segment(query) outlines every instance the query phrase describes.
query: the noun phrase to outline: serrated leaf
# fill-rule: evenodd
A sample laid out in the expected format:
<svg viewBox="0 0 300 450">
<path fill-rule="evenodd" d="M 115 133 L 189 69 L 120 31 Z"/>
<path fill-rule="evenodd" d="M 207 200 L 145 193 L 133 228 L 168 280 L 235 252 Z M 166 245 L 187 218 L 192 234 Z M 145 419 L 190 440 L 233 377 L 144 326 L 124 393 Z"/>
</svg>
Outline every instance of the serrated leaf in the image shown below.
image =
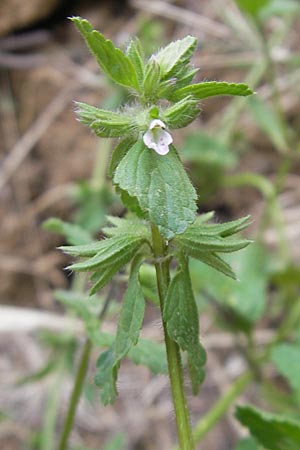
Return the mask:
<svg viewBox="0 0 300 450">
<path fill-rule="evenodd" d="M 108 350 L 103 352 L 99 357 L 97 361 L 96 366 L 95 384 L 101 388 L 101 400 L 104 405 L 108 404 L 113 403 L 116 398 L 117 394 L 117 389 L 116 385 L 118 370 L 118 366 L 115 365 L 115 355 L 113 349 Z"/>
<path fill-rule="evenodd" d="M 163 120 L 170 129 L 175 129 L 184 127 L 188 125 L 195 120 L 195 118 L 199 115 L 201 111 L 198 105 L 198 101 L 194 99 L 190 96 L 185 98 L 166 109 L 163 114 Z"/>
<path fill-rule="evenodd" d="M 246 84 L 240 83 L 232 83 L 211 81 L 209 82 L 203 82 L 186 86 L 173 92 L 172 97 L 172 101 L 177 101 L 182 99 L 189 95 L 193 97 L 198 100 L 214 96 L 222 95 L 223 96 L 231 95 L 238 96 L 247 96 L 253 94 L 253 92 Z"/>
<path fill-rule="evenodd" d="M 190 36 L 186 36 L 185 38 L 172 42 L 164 48 L 159 51 L 154 57 L 158 62 L 161 68 L 162 79 L 173 76 L 186 65 L 189 61 L 196 47 L 197 43 L 197 38 Z"/>
<path fill-rule="evenodd" d="M 168 154 L 164 156 L 159 155 L 155 152 L 145 146 L 142 140 L 139 140 L 128 152 L 119 165 L 115 173 L 114 179 L 114 183 L 122 189 L 126 191 L 130 196 L 137 199 L 142 210 L 147 214 L 150 221 L 158 226 L 164 237 L 168 239 L 174 237 L 175 234 L 179 234 L 184 232 L 188 225 L 194 221 L 196 208 L 196 193 L 184 170 L 174 147 L 170 145 L 170 150 Z"/>
<path fill-rule="evenodd" d="M 125 357 L 130 349 L 137 343 L 144 316 L 145 306 L 145 302 L 139 280 L 139 270 L 141 262 L 141 258 L 139 257 L 133 261 L 127 288 L 123 302 L 121 312 L 118 321 L 117 331 L 115 343 L 115 355 L 116 361 L 119 361 Z"/>
<path fill-rule="evenodd" d="M 300 392 L 300 344 L 296 343 L 283 343 L 278 345 L 273 348 L 271 354 L 271 358 L 277 369 L 280 374 L 287 378 L 290 385 L 296 392 Z"/>
<path fill-rule="evenodd" d="M 139 91 L 139 88 L 137 76 L 135 69 L 130 59 L 118 48 L 116 48 L 110 40 L 105 39 L 101 33 L 93 29 L 92 25 L 85 19 L 78 17 L 74 17 L 70 19 L 73 21 L 85 40 L 92 54 L 95 56 L 98 63 L 101 68 L 106 75 L 119 85 L 134 89 Z"/>
<path fill-rule="evenodd" d="M 238 233 L 250 225 L 250 215 L 231 221 L 226 222 L 221 224 L 215 223 L 204 223 L 200 215 L 200 222 L 197 218 L 193 224 L 187 229 L 184 235 L 189 236 L 193 236 L 196 234 L 207 236 L 218 236 L 224 238 L 231 236 L 234 234 Z"/>
<path fill-rule="evenodd" d="M 140 42 L 138 38 L 135 38 L 130 41 L 126 54 L 131 61 L 135 68 L 137 75 L 139 83 L 142 84 L 144 77 L 144 54 L 143 49 Z"/>
<path fill-rule="evenodd" d="M 159 343 L 144 339 L 139 339 L 138 343 L 133 347 L 129 350 L 128 356 L 135 364 L 147 366 L 154 374 L 167 374 L 168 370 L 165 346 Z"/>
<path fill-rule="evenodd" d="M 176 238 L 176 242 L 188 253 L 195 255 L 198 252 L 202 253 L 205 252 L 231 253 L 242 249 L 249 245 L 251 241 L 245 239 L 241 239 L 223 238 L 216 235 L 202 234 L 197 230 L 189 230 L 189 233 L 184 233 Z"/>
<path fill-rule="evenodd" d="M 66 237 L 67 241 L 70 245 L 74 245 L 87 244 L 93 241 L 93 239 L 90 233 L 78 225 L 66 222 L 61 220 L 57 218 L 51 218 L 43 223 L 42 227 L 46 230 L 55 233 L 60 234 Z"/>
<path fill-rule="evenodd" d="M 204 371 L 203 367 L 206 360 L 206 355 L 204 350 L 199 341 L 199 325 L 198 312 L 191 285 L 188 266 L 187 262 L 182 258 L 180 263 L 181 267 L 170 283 L 165 301 L 163 316 L 170 338 L 176 342 L 183 351 L 187 351 L 189 363 L 192 386 L 194 395 L 198 393 L 199 389 L 199 385 L 204 381 Z"/>
<path fill-rule="evenodd" d="M 103 240 L 96 244 L 94 244 L 94 247 L 90 246 L 61 247 L 66 252 L 74 256 L 92 256 L 92 258 L 82 262 L 76 263 L 68 267 L 68 269 L 80 271 L 86 271 L 109 266 L 117 261 L 131 256 L 132 257 L 141 246 L 144 240 L 138 236 L 122 235 L 124 236 L 117 236 Z"/>
<path fill-rule="evenodd" d="M 101 109 L 84 103 L 76 102 L 77 107 L 76 112 L 80 119 L 82 123 L 89 126 L 94 132 L 97 136 L 102 137 L 122 137 L 127 134 L 133 130 L 136 124 L 131 116 L 125 114 L 107 110 Z"/>
<path fill-rule="evenodd" d="M 250 433 L 268 450 L 298 450 L 300 441 L 300 427 L 299 423 L 288 418 L 283 415 L 277 415 L 265 412 L 251 406 L 245 405 L 247 406 L 237 406 L 235 414 L 238 420 L 249 429 Z"/>
<path fill-rule="evenodd" d="M 108 170 L 108 176 L 112 178 L 117 167 L 120 162 L 126 154 L 130 148 L 134 145 L 134 141 L 135 142 L 133 138 L 129 137 L 124 139 L 120 141 L 113 151 L 110 162 Z"/>
<path fill-rule="evenodd" d="M 279 151 L 284 152 L 288 150 L 288 144 L 286 143 L 283 125 L 280 118 L 272 109 L 267 106 L 265 102 L 261 101 L 257 96 L 253 96 L 253 97 L 249 99 L 247 105 L 257 126 L 266 134 L 274 145 Z"/>
</svg>

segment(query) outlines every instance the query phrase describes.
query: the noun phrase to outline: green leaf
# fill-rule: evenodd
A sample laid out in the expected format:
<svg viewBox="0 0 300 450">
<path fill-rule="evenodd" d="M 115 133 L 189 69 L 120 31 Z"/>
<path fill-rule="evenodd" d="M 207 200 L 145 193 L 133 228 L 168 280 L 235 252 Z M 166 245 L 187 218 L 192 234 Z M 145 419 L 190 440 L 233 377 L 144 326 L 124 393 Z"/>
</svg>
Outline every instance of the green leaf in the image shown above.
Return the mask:
<svg viewBox="0 0 300 450">
<path fill-rule="evenodd" d="M 148 99 L 155 99 L 155 95 L 157 91 L 160 84 L 160 67 L 156 59 L 152 58 L 151 58 L 147 64 L 145 71 L 145 75 L 143 85 L 143 93 L 144 97 Z"/>
<path fill-rule="evenodd" d="M 122 235 L 124 236 L 117 236 L 103 240 L 95 244 L 71 247 L 61 247 L 62 250 L 71 255 L 76 256 L 91 256 L 93 257 L 83 262 L 76 263 L 68 267 L 68 269 L 80 271 L 87 271 L 105 267 L 124 259 L 130 258 L 134 255 L 144 242 L 142 238 L 138 236 Z"/>
<path fill-rule="evenodd" d="M 206 355 L 204 350 L 199 341 L 199 325 L 198 312 L 191 285 L 187 261 L 183 258 L 181 258 L 179 270 L 172 280 L 169 287 L 165 301 L 163 316 L 169 335 L 179 346 L 183 351 L 187 351 L 193 392 L 195 396 L 199 390 L 199 385 L 204 381 L 204 371 L 203 367 L 206 360 Z"/>
<path fill-rule="evenodd" d="M 138 80 L 141 86 L 144 78 L 144 54 L 143 49 L 140 42 L 138 38 L 136 37 L 130 41 L 126 54 L 131 61 L 134 67 L 137 74 Z"/>
<path fill-rule="evenodd" d="M 127 288 L 124 299 L 118 323 L 115 345 L 115 355 L 116 361 L 119 361 L 125 357 L 130 349 L 137 343 L 144 316 L 145 308 L 145 302 L 139 280 L 139 270 L 141 262 L 141 258 L 139 257 L 133 261 Z"/>
<path fill-rule="evenodd" d="M 164 156 L 159 155 L 155 152 L 145 146 L 142 140 L 139 140 L 128 152 L 119 165 L 115 173 L 114 179 L 114 183 L 122 189 L 126 191 L 130 196 L 137 199 L 141 208 L 147 215 L 150 221 L 158 226 L 164 237 L 168 239 L 174 237 L 175 234 L 183 233 L 189 224 L 193 222 L 195 218 L 196 204 L 196 193 L 183 168 L 175 149 L 172 145 L 168 154 Z"/>
<path fill-rule="evenodd" d="M 177 74 L 189 61 L 196 47 L 197 43 L 197 39 L 191 36 L 187 36 L 184 38 L 171 43 L 161 50 L 154 56 L 160 66 L 162 75 L 162 79 L 171 77 Z"/>
<path fill-rule="evenodd" d="M 101 68 L 106 75 L 119 85 L 135 89 L 139 92 L 139 88 L 137 76 L 135 69 L 130 59 L 120 49 L 116 48 L 110 40 L 106 40 L 101 33 L 93 29 L 92 25 L 86 20 L 79 17 L 73 17 L 72 20 L 85 40 L 90 51 L 95 56 L 98 63 Z"/>
<path fill-rule="evenodd" d="M 266 103 L 261 100 L 256 96 L 251 97 L 247 104 L 251 113 L 253 118 L 258 126 L 269 138 L 274 145 L 280 152 L 284 152 L 288 150 L 288 146 L 286 142 L 284 134 L 283 125 L 279 117 L 275 113 L 275 112 L 266 105 Z"/>
<path fill-rule="evenodd" d="M 133 131 L 136 125 L 132 117 L 128 115 L 115 112 L 107 110 L 100 109 L 84 103 L 76 102 L 77 107 L 76 114 L 80 117 L 80 121 L 84 124 L 89 126 L 93 130 L 97 136 L 102 137 L 122 137 L 128 134 Z"/>
<path fill-rule="evenodd" d="M 165 110 L 163 114 L 163 120 L 167 125 L 171 129 L 173 129 L 185 127 L 195 120 L 195 118 L 199 115 L 201 111 L 198 105 L 198 101 L 194 99 L 190 96 L 188 96 Z"/>
<path fill-rule="evenodd" d="M 68 243 L 72 245 L 87 244 L 93 241 L 93 239 L 90 233 L 78 225 L 69 223 L 61 220 L 57 218 L 51 218 L 46 221 L 42 224 L 43 229 L 55 233 L 60 234 L 66 237 Z"/>
<path fill-rule="evenodd" d="M 251 438 L 245 438 L 240 440 L 238 444 L 235 448 L 234 450 L 260 450 L 260 449 L 255 439 Z"/>
<path fill-rule="evenodd" d="M 238 233 L 246 228 L 250 225 L 250 216 L 241 217 L 240 219 L 232 220 L 228 222 L 220 223 L 203 223 L 203 216 L 198 216 L 193 224 L 189 226 L 189 227 L 183 235 L 192 236 L 196 234 L 207 236 L 214 236 L 216 235 L 220 237 L 225 238 L 234 234 Z"/>
<path fill-rule="evenodd" d="M 122 140 L 118 144 L 113 151 L 111 158 L 111 159 L 108 170 L 108 176 L 112 178 L 117 167 L 130 148 L 134 145 L 134 141 L 135 142 L 133 138 L 129 137 Z"/>
<path fill-rule="evenodd" d="M 277 369 L 280 374 L 286 377 L 290 385 L 295 391 L 299 393 L 300 389 L 300 344 L 296 343 L 283 343 L 278 345 L 273 348 L 271 354 L 271 358 Z"/>
<path fill-rule="evenodd" d="M 155 374 L 167 374 L 168 372 L 166 353 L 164 344 L 162 344 L 152 341 L 144 339 L 139 339 L 138 343 L 133 347 L 129 350 L 128 356 L 135 364 L 140 365 L 146 366 Z"/>
<path fill-rule="evenodd" d="M 246 84 L 240 83 L 232 83 L 211 81 L 209 82 L 203 82 L 196 84 L 189 85 L 175 91 L 172 95 L 172 100 L 177 101 L 182 99 L 189 95 L 193 96 L 194 98 L 198 100 L 213 96 L 223 95 L 227 96 L 228 95 L 247 96 L 254 93 Z"/>
<path fill-rule="evenodd" d="M 299 423 L 288 418 L 283 415 L 277 415 L 265 412 L 251 406 L 245 405 L 247 406 L 238 406 L 236 410 L 236 417 L 242 424 L 248 428 L 250 432 L 257 440 L 261 444 L 268 450 L 298 450 L 300 441 L 300 427 Z"/>
<path fill-rule="evenodd" d="M 116 398 L 117 394 L 117 389 L 116 385 L 118 370 L 118 366 L 115 365 L 115 355 L 113 349 L 109 349 L 101 354 L 97 361 L 96 366 L 95 384 L 101 388 L 101 400 L 104 405 L 108 404 L 113 403 Z"/>
<path fill-rule="evenodd" d="M 230 239 L 224 238 L 214 235 L 206 235 L 193 230 L 189 230 L 189 232 L 181 235 L 176 238 L 176 242 L 189 254 L 194 257 L 199 252 L 201 253 L 206 252 L 213 252 L 228 253 L 237 251 L 242 249 L 249 245 L 251 241 L 244 239 L 236 240 L 238 239 Z"/>
</svg>

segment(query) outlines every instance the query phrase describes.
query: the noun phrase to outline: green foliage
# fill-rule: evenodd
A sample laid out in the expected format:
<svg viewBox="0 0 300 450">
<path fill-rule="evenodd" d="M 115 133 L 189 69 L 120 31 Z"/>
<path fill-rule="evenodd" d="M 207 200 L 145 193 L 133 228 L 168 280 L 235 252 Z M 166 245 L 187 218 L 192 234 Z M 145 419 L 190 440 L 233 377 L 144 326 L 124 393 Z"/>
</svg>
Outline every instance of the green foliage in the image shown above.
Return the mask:
<svg viewBox="0 0 300 450">
<path fill-rule="evenodd" d="M 196 208 L 196 193 L 187 176 L 183 168 L 175 149 L 172 146 L 169 153 L 163 157 L 145 147 L 142 141 L 138 141 L 127 153 L 120 163 L 116 170 L 114 178 L 114 183 L 122 189 L 126 191 L 132 197 L 136 198 L 141 208 L 147 215 L 150 221 L 158 226 L 164 237 L 168 239 L 174 237 L 174 235 L 184 232 L 188 225 L 194 221 Z"/>
<path fill-rule="evenodd" d="M 159 51 L 154 57 L 157 61 L 161 68 L 162 80 L 168 78 L 172 77 L 177 75 L 189 61 L 197 45 L 197 41 L 195 37 L 191 36 L 187 36 L 184 38 L 171 43 L 164 48 Z"/>
<path fill-rule="evenodd" d="M 133 146 L 135 141 L 130 137 L 124 139 L 120 141 L 113 151 L 108 171 L 108 175 L 112 178 L 117 167 L 120 162 L 126 154 L 131 147 Z"/>
<path fill-rule="evenodd" d="M 223 224 L 206 224 L 201 217 L 195 223 L 188 227 L 184 233 L 176 237 L 174 241 L 175 246 L 179 248 L 188 255 L 199 260 L 231 278 L 235 279 L 234 273 L 228 264 L 217 255 L 218 252 L 223 253 L 228 253 L 237 251 L 249 245 L 250 241 L 243 239 L 231 239 L 230 236 L 244 229 L 249 224 L 249 216 L 234 221 Z"/>
<path fill-rule="evenodd" d="M 206 360 L 206 355 L 204 350 L 199 341 L 199 324 L 197 308 L 194 297 L 189 274 L 188 264 L 183 256 L 180 260 L 180 267 L 170 284 L 164 306 L 163 316 L 166 323 L 168 332 L 170 336 L 179 346 L 183 351 L 187 351 L 188 357 L 191 381 L 194 395 L 199 392 L 199 386 L 203 381 L 205 376 L 203 367 Z"/>
<path fill-rule="evenodd" d="M 116 83 L 122 86 L 134 89 L 138 91 L 139 89 L 137 74 L 133 65 L 129 57 L 124 54 L 120 49 L 116 48 L 110 40 L 106 40 L 101 33 L 93 29 L 92 25 L 85 19 L 78 17 L 73 17 L 72 20 L 84 38 L 91 52 L 95 57 L 103 72 Z"/>
<path fill-rule="evenodd" d="M 143 365 L 147 367 L 155 374 L 167 374 L 168 372 L 166 353 L 164 345 L 150 340 L 144 339 L 139 339 L 136 345 L 132 347 L 129 351 L 128 356 L 135 364 L 139 365 Z"/>
<path fill-rule="evenodd" d="M 299 423 L 281 415 L 280 416 L 265 412 L 251 406 L 245 405 L 247 406 L 238 406 L 236 409 L 236 417 L 242 424 L 248 428 L 250 432 L 257 440 L 261 444 L 268 450 L 299 450 L 300 434 L 300 428 Z"/>
<path fill-rule="evenodd" d="M 77 108 L 76 112 L 80 119 L 83 124 L 87 125 L 94 131 L 97 136 L 102 137 L 121 137 L 130 133 L 136 126 L 132 116 L 123 113 L 119 113 L 107 110 L 100 109 L 89 105 L 84 103 L 76 102 Z"/>
<path fill-rule="evenodd" d="M 173 129 L 185 127 L 195 120 L 195 118 L 199 115 L 201 110 L 198 105 L 198 101 L 191 96 L 188 96 L 166 109 L 163 113 L 162 117 L 167 126 L 171 129 Z"/>
<path fill-rule="evenodd" d="M 288 381 L 292 389 L 299 394 L 300 392 L 300 343 L 283 343 L 279 344 L 272 349 L 271 358 L 277 369 L 279 373 L 283 375 Z"/>
<path fill-rule="evenodd" d="M 126 54 L 131 61 L 135 69 L 138 79 L 140 85 L 142 85 L 143 79 L 144 81 L 144 52 L 141 43 L 138 38 L 136 38 L 131 40 L 129 44 L 127 49 Z"/>
<path fill-rule="evenodd" d="M 69 245 L 78 245 L 91 243 L 93 239 L 90 233 L 78 225 L 66 222 L 61 220 L 57 218 L 51 218 L 44 222 L 42 226 L 45 230 L 65 236 L 66 239 Z"/>
<path fill-rule="evenodd" d="M 170 97 L 173 101 L 177 101 L 182 99 L 190 95 L 194 98 L 198 100 L 204 99 L 213 96 L 221 95 L 224 96 L 230 95 L 243 96 L 248 96 L 254 93 L 246 84 L 240 83 L 233 83 L 210 81 L 212 82 L 203 82 L 186 86 L 174 91 Z"/>
<path fill-rule="evenodd" d="M 156 60 L 155 58 L 151 58 L 148 62 L 145 68 L 145 74 L 143 84 L 143 94 L 145 98 L 150 99 L 155 99 L 156 94 L 158 89 L 160 85 L 160 81 L 161 71 L 160 66 Z"/>
<path fill-rule="evenodd" d="M 91 257 L 83 262 L 72 264 L 68 269 L 80 271 L 87 271 L 95 269 L 104 268 L 114 263 L 116 263 L 120 260 L 127 259 L 128 256 L 132 257 L 141 246 L 144 240 L 139 236 L 116 236 L 90 244 L 77 246 L 61 247 L 61 250 L 70 255 L 82 257 Z"/>
<path fill-rule="evenodd" d="M 132 263 L 130 275 L 127 288 L 118 322 L 115 344 L 115 357 L 118 362 L 125 357 L 130 349 L 137 343 L 142 322 L 144 317 L 145 303 L 142 290 L 139 281 L 139 270 L 141 262 L 141 258 L 135 258 Z"/>
</svg>

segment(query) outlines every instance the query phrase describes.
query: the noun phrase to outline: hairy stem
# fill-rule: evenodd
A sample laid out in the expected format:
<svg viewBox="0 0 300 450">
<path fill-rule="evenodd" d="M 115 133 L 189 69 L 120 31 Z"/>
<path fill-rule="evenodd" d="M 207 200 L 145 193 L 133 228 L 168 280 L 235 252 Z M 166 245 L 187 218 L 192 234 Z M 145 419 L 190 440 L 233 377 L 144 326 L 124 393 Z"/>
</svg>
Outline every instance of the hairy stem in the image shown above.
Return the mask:
<svg viewBox="0 0 300 450">
<path fill-rule="evenodd" d="M 163 319 L 163 325 L 168 364 L 169 374 L 173 399 L 176 421 L 180 450 L 194 450 L 194 443 L 191 429 L 189 413 L 184 389 L 182 365 L 179 346 L 169 336 L 165 322 Z M 169 264 L 169 260 L 164 258 L 167 253 L 167 248 L 166 243 L 160 234 L 158 228 L 153 225 L 152 230 L 153 249 L 155 258 L 160 258 L 161 262 L 156 262 L 155 265 L 161 312 L 163 316 L 163 309 L 167 291 L 170 280 Z"/>
</svg>

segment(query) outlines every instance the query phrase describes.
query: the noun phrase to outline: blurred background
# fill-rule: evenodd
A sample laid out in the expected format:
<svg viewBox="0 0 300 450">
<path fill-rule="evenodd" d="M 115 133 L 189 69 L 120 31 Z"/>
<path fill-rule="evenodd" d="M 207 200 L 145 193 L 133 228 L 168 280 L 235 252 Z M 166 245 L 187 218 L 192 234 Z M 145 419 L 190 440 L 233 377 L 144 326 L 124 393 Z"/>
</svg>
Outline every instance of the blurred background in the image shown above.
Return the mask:
<svg viewBox="0 0 300 450">
<path fill-rule="evenodd" d="M 90 235 L 97 237 L 107 214 L 123 215 L 124 210 L 105 175 L 113 143 L 96 137 L 75 119 L 74 100 L 114 109 L 126 100 L 124 92 L 108 82 L 98 68 L 68 16 L 81 15 L 118 46 L 125 48 L 131 37 L 138 35 L 148 56 L 170 41 L 190 34 L 198 37 L 198 47 L 192 62 L 199 70 L 196 81 L 211 80 L 247 83 L 257 94 L 248 98 L 212 98 L 202 102 L 203 113 L 188 129 L 176 131 L 174 140 L 199 195 L 199 213 L 215 210 L 217 223 L 251 213 L 253 223 L 246 233 L 257 243 L 234 259 L 240 281 L 239 287 L 198 263 L 192 264 L 193 282 L 201 315 L 201 338 L 208 352 L 207 377 L 199 397 L 189 397 L 193 425 L 207 412 L 227 388 L 247 367 L 244 337 L 253 331 L 256 348 L 268 344 L 289 310 L 294 321 L 280 342 L 291 339 L 300 359 L 299 330 L 300 262 L 300 180 L 299 165 L 300 139 L 300 7 L 298 1 L 177 0 L 78 1 L 56 0 L 0 0 L 0 209 L 1 213 L 0 254 L 0 448 L 4 450 L 53 450 L 61 427 L 84 334 L 82 321 L 69 305 L 66 292 L 77 292 L 79 281 L 63 269 L 70 260 L 55 248 L 66 242 L 66 222 L 71 222 Z M 148 450 L 171 449 L 177 439 L 166 375 L 154 376 L 145 368 L 128 361 L 122 367 L 119 383 L 120 396 L 115 405 L 103 408 L 92 379 L 99 349 L 94 349 L 90 371 L 79 407 L 69 449 L 121 449 Z M 263 368 L 266 382 L 272 380 L 272 387 L 252 384 L 239 398 L 279 411 L 292 406 L 286 404 L 294 392 L 274 359 Z M 247 434 L 230 411 L 212 432 L 207 433 L 201 447 L 207 450 L 233 450 Z M 143 336 L 161 340 L 161 326 L 155 308 L 150 304 L 144 324 Z M 121 278 L 115 293 L 115 305 L 103 325 L 105 330 L 114 330 L 115 316 L 125 284 Z M 60 219 L 46 222 L 51 216 Z"/>
</svg>

